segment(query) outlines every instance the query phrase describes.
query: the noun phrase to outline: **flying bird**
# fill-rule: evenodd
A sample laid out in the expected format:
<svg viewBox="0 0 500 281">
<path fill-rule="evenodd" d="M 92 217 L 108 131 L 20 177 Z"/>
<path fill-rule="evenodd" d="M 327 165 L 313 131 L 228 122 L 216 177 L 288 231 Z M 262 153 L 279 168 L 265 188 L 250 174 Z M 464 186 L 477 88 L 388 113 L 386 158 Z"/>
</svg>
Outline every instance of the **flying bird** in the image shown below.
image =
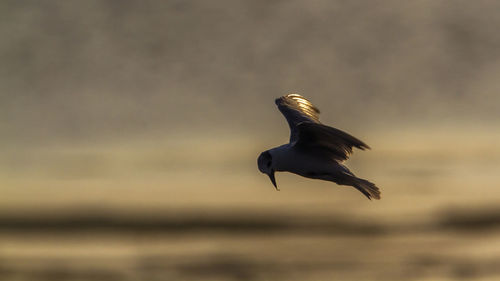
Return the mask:
<svg viewBox="0 0 500 281">
<path fill-rule="evenodd" d="M 261 172 L 268 175 L 274 187 L 278 190 L 275 178 L 275 172 L 290 172 L 308 178 L 324 180 L 334 182 L 340 185 L 352 186 L 361 192 L 369 199 L 380 199 L 380 190 L 376 185 L 364 179 L 356 177 L 343 163 L 353 153 L 353 147 L 363 150 L 370 148 L 365 143 L 347 133 L 335 128 L 320 123 L 319 118 L 320 111 L 310 101 L 298 94 L 288 94 L 275 100 L 276 105 L 287 121 L 290 128 L 290 138 L 289 143 L 262 152 L 258 158 L 258 167 Z"/>
</svg>

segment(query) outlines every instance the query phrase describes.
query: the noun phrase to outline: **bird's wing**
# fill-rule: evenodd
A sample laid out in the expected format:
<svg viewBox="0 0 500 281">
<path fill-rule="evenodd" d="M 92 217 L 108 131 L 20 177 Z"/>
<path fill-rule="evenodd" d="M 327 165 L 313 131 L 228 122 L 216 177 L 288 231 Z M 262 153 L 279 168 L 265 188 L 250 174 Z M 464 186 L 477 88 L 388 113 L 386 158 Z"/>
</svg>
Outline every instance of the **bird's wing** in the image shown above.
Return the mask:
<svg viewBox="0 0 500 281">
<path fill-rule="evenodd" d="M 369 149 L 369 146 L 360 140 L 338 129 L 327 126 L 319 123 L 307 122 L 301 122 L 296 127 L 298 133 L 296 141 L 294 145 L 295 148 L 300 149 L 308 153 L 340 161 L 347 160 L 353 151 L 353 146 L 362 150 Z"/>
<path fill-rule="evenodd" d="M 286 119 L 289 125 L 291 133 L 290 138 L 290 142 L 293 142 L 297 140 L 298 132 L 297 127 L 299 123 L 306 122 L 315 123 L 319 124 L 319 109 L 314 106 L 310 101 L 303 97 L 297 94 L 289 94 L 276 99 L 275 102 L 279 109 Z"/>
</svg>

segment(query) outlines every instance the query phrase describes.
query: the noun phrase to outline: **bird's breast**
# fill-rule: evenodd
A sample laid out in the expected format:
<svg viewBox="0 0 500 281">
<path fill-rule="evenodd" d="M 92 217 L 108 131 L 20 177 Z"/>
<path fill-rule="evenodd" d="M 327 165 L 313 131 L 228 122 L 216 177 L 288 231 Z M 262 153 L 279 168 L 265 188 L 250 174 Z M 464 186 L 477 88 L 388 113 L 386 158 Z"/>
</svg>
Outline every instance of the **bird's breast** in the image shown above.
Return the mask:
<svg viewBox="0 0 500 281">
<path fill-rule="evenodd" d="M 284 147 L 276 151 L 276 154 L 273 154 L 273 161 L 275 165 L 275 171 L 286 171 L 301 175 L 313 174 L 318 173 L 326 173 L 330 171 L 333 167 L 332 165 L 339 164 L 335 161 L 319 157 L 309 154 L 303 152 L 292 147 Z"/>
</svg>

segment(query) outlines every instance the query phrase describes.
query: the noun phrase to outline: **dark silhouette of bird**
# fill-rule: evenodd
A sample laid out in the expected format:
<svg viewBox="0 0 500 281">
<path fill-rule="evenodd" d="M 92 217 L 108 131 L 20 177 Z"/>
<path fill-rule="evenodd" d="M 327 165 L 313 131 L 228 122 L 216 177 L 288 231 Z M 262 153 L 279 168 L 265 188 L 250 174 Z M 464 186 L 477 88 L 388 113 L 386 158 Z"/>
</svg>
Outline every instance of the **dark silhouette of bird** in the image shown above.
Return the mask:
<svg viewBox="0 0 500 281">
<path fill-rule="evenodd" d="M 290 172 L 308 178 L 330 181 L 341 185 L 352 186 L 362 193 L 369 199 L 380 199 L 380 190 L 376 185 L 364 179 L 356 177 L 343 163 L 353 153 L 353 147 L 363 150 L 370 148 L 365 143 L 347 133 L 335 128 L 320 123 L 319 118 L 320 111 L 307 99 L 297 94 L 288 94 L 275 100 L 276 105 L 287 121 L 291 131 L 289 143 L 262 152 L 258 158 L 258 167 L 261 172 L 268 175 L 274 187 L 278 190 L 275 178 L 275 172 Z"/>
</svg>

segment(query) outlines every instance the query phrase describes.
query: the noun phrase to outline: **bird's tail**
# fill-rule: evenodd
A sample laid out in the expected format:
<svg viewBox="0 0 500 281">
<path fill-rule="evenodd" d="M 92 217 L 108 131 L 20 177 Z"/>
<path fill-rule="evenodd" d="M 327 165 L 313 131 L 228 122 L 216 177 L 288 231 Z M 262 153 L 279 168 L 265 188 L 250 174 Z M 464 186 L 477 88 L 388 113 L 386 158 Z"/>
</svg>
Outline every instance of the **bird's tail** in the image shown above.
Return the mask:
<svg viewBox="0 0 500 281">
<path fill-rule="evenodd" d="M 369 181 L 357 177 L 350 171 L 346 167 L 342 165 L 343 171 L 335 173 L 313 174 L 315 175 L 308 174 L 303 176 L 311 178 L 320 179 L 329 181 L 334 182 L 340 185 L 352 186 L 358 190 L 362 193 L 369 199 L 381 199 L 381 193 L 378 187 L 373 183 Z"/>
<path fill-rule="evenodd" d="M 361 192 L 369 199 L 373 199 L 371 198 L 379 200 L 381 198 L 380 193 L 381 195 L 379 188 L 373 183 L 366 180 L 354 177 L 353 178 L 353 182 L 352 186 L 353 186 Z"/>
<path fill-rule="evenodd" d="M 381 197 L 380 195 L 381 193 L 378 187 L 373 183 L 363 179 L 357 177 L 347 170 L 346 172 L 343 172 L 341 176 L 337 176 L 335 180 L 336 184 L 353 186 L 362 193 L 369 199 L 375 199 L 379 200 Z"/>
</svg>

